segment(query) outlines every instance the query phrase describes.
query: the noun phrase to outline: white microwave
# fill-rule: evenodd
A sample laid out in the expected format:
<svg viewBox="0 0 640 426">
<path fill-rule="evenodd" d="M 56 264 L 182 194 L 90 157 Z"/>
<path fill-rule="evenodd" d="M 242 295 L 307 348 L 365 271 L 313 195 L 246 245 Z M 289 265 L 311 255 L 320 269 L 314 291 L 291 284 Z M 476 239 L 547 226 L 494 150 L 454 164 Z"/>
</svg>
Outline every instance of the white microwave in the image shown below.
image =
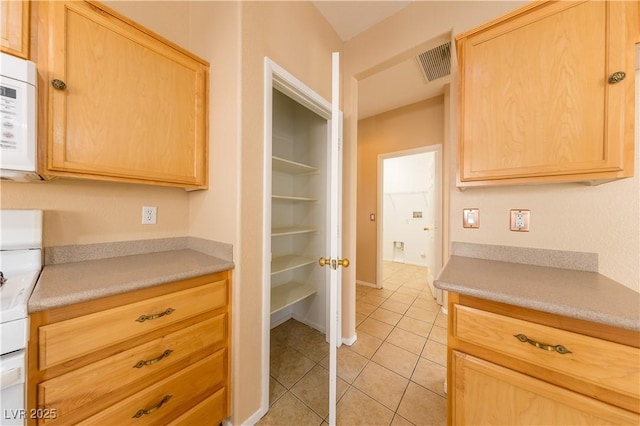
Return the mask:
<svg viewBox="0 0 640 426">
<path fill-rule="evenodd" d="M 43 180 L 36 172 L 37 158 L 36 140 L 37 124 L 36 68 L 33 62 L 25 60 L 0 52 L 0 176 L 1 180 L 18 181 L 26 181 Z"/>
</svg>

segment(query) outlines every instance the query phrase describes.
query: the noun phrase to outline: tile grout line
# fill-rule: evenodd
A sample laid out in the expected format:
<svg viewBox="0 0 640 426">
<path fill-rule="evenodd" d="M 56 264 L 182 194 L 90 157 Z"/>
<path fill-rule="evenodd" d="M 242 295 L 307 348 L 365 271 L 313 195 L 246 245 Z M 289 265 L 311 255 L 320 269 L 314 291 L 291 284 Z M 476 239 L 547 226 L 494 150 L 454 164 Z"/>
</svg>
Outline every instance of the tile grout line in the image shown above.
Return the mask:
<svg viewBox="0 0 640 426">
<path fill-rule="evenodd" d="M 379 296 L 378 303 L 373 304 L 362 301 L 376 307 L 367 314 L 362 314 L 361 320 L 356 324 L 356 328 L 360 327 L 368 318 L 392 327 L 383 339 L 364 331 L 360 332 L 381 341 L 372 354 L 366 356 L 345 345 L 345 350 L 349 350 L 354 354 L 365 359 L 365 363 L 351 383 L 347 382 L 344 378 L 339 378 L 346 383 L 346 389 L 338 398 L 337 403 L 341 402 L 345 396 L 353 388 L 386 409 L 392 412 L 390 424 L 398 417 L 407 422 L 411 423 L 408 419 L 397 413 L 411 383 L 441 398 L 446 398 L 434 391 L 414 381 L 413 377 L 419 364 L 422 359 L 437 365 L 442 366 L 439 362 L 422 355 L 429 341 L 438 344 L 443 344 L 430 338 L 439 316 L 439 312 L 436 312 L 432 322 L 406 315 L 411 308 L 425 310 L 417 305 L 418 300 L 429 300 L 422 297 L 427 287 L 423 286 L 421 290 L 408 286 L 404 290 L 412 290 L 408 292 L 399 291 L 405 284 L 415 278 L 415 272 L 405 276 L 403 281 L 392 290 L 387 288 L 387 296 Z M 390 408 L 355 385 L 357 381 L 371 363 L 401 377 L 407 381 L 395 410 Z M 385 343 L 417 357 L 408 378 L 385 366 L 373 360 Z M 320 364 L 326 357 L 316 361 L 308 356 L 301 350 L 290 344 L 290 340 L 287 339 L 286 347 L 291 348 L 314 363 L 312 367 L 289 388 L 280 383 L 274 376 L 270 376 L 286 390 L 276 400 L 269 403 L 270 407 L 281 399 L 288 391 L 298 401 L 313 413 L 322 419 L 322 423 L 326 422 L 328 415 L 323 417 L 294 393 L 293 389 L 318 366 L 325 370 L 324 366 Z M 388 340 L 396 329 L 425 340 L 416 353 Z M 406 329 L 398 325 L 404 317 L 430 325 L 429 331 L 425 336 Z M 371 317 L 380 308 L 401 316 L 398 320 L 393 324 Z M 381 306 L 389 300 L 407 306 L 403 313 L 395 312 Z M 380 289 L 363 286 L 356 289 L 366 288 L 366 290 L 360 290 L 360 295 L 356 297 L 356 302 Z M 395 295 L 404 295 L 404 300 L 411 296 L 412 300 L 409 304 L 391 298 Z"/>
</svg>

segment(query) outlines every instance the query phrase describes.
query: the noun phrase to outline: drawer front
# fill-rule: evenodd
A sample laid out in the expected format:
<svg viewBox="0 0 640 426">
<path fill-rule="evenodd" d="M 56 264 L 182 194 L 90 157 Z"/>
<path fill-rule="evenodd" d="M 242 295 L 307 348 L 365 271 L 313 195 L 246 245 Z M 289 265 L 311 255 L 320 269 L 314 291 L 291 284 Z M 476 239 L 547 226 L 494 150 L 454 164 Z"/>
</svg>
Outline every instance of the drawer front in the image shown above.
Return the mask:
<svg viewBox="0 0 640 426">
<path fill-rule="evenodd" d="M 221 314 L 212 318 L 97 362 L 74 371 L 43 382 L 38 385 L 38 407 L 56 410 L 59 420 L 63 420 L 65 414 L 88 405 L 109 394 L 127 392 L 127 387 L 160 374 L 167 368 L 177 364 L 188 365 L 204 356 L 202 350 L 211 353 L 226 343 L 227 315 Z M 38 423 L 46 423 L 45 419 Z"/>
<path fill-rule="evenodd" d="M 460 305 L 454 305 L 454 338 L 498 352 L 583 381 L 590 382 L 604 388 L 625 394 L 633 398 L 640 398 L 640 390 L 638 386 L 640 382 L 640 350 L 635 348 L 513 318 Z M 555 350 L 547 350 L 544 345 L 550 346 L 561 345 L 571 352 L 562 354 Z M 526 336 L 532 342 L 519 340 L 516 335 Z M 538 343 L 543 348 L 534 346 L 534 342 Z"/>
<path fill-rule="evenodd" d="M 216 425 L 221 424 L 222 420 L 228 417 L 227 398 L 227 388 L 222 388 L 205 400 L 169 424 L 171 426 Z"/>
<path fill-rule="evenodd" d="M 158 329 L 196 315 L 227 306 L 227 280 L 222 280 L 213 283 L 95 313 L 39 327 L 39 368 L 42 370 L 103 348 Z"/>
<path fill-rule="evenodd" d="M 453 409 L 449 421 L 454 425 L 591 425 L 597 426 L 606 425 L 639 425 L 640 415 L 605 403 L 563 388 L 457 351 L 453 351 L 451 362 L 454 386 L 449 397 L 453 403 Z M 508 409 L 496 409 L 496 401 L 508 401 Z"/>
<path fill-rule="evenodd" d="M 155 384 L 79 423 L 83 425 L 138 425 L 165 424 L 189 410 L 215 391 L 223 386 L 226 376 L 226 370 L 228 363 L 228 355 L 226 349 L 222 349 L 214 354 Z"/>
</svg>

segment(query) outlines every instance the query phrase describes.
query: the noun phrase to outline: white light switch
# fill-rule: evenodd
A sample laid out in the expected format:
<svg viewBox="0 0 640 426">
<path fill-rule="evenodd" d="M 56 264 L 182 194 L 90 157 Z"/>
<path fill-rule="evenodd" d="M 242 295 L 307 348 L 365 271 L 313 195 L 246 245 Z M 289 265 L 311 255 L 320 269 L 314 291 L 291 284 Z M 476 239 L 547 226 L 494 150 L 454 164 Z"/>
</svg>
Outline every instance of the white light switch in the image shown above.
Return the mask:
<svg viewBox="0 0 640 426">
<path fill-rule="evenodd" d="M 475 208 L 470 208 L 468 209 L 463 209 L 463 228 L 479 228 L 479 209 Z"/>
</svg>

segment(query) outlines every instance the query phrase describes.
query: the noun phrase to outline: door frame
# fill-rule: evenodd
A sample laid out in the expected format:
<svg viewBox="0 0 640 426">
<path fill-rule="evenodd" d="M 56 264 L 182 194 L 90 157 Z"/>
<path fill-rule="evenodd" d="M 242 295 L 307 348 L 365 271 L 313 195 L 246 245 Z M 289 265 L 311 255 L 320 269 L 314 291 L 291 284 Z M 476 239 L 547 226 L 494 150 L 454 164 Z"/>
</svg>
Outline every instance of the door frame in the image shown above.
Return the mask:
<svg viewBox="0 0 640 426">
<path fill-rule="evenodd" d="M 271 175 L 272 153 L 272 135 L 273 93 L 274 88 L 315 113 L 326 120 L 331 126 L 332 110 L 332 104 L 272 60 L 265 56 L 264 61 L 264 101 L 263 134 L 264 140 L 263 151 L 264 155 L 263 164 L 263 247 L 262 314 L 262 342 L 261 346 L 262 364 L 261 402 L 260 417 L 267 413 L 269 409 L 270 344 L 271 302 L 270 282 L 271 270 L 271 240 L 270 236 L 271 222 L 271 195 L 272 179 Z M 338 340 L 342 340 L 339 334 Z"/>
<path fill-rule="evenodd" d="M 435 152 L 435 178 L 434 187 L 436 188 L 435 199 L 436 205 L 434 222 L 435 257 L 434 261 L 438 270 L 433 271 L 433 277 L 437 276 L 442 265 L 442 258 L 443 230 L 442 224 L 444 212 L 443 193 L 443 144 L 436 144 L 422 147 L 405 150 L 386 153 L 378 155 L 377 176 L 377 209 L 378 215 L 376 227 L 377 228 L 376 255 L 376 284 L 377 288 L 382 288 L 383 274 L 382 276 L 383 254 L 382 246 L 383 238 L 384 208 L 384 186 L 383 163 L 385 159 L 395 158 L 431 152 Z M 436 289 L 436 300 L 441 306 L 443 302 L 441 290 Z"/>
</svg>

